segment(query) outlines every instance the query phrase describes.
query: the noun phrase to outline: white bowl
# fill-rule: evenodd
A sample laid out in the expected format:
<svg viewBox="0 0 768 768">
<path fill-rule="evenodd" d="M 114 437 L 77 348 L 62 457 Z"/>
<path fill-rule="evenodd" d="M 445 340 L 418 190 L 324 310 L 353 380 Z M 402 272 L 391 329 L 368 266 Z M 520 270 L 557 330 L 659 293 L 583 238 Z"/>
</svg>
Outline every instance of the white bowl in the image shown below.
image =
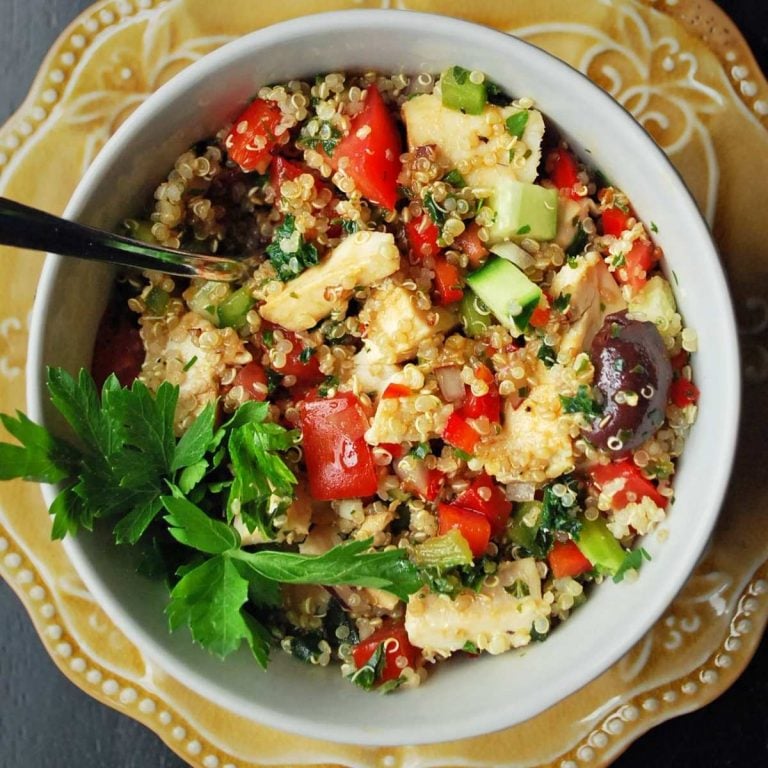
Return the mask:
<svg viewBox="0 0 768 768">
<path fill-rule="evenodd" d="M 343 681 L 336 668 L 311 668 L 275 651 L 268 672 L 261 672 L 246 649 L 222 662 L 193 645 L 186 630 L 169 635 L 164 611 L 166 588 L 137 576 L 125 554 L 117 552 L 106 534 L 80 535 L 64 545 L 85 584 L 111 618 L 140 649 L 185 685 L 230 710 L 277 728 L 329 740 L 367 744 L 411 744 L 458 739 L 513 725 L 541 712 L 599 675 L 630 649 L 655 622 L 684 583 L 707 542 L 723 498 L 734 452 L 739 400 L 737 336 L 724 275 L 704 221 L 674 168 L 632 117 L 578 72 L 533 46 L 493 30 L 444 17 L 394 11 L 352 11 L 301 18 L 259 31 L 228 45 L 189 67 L 146 101 L 122 126 L 86 173 L 65 213 L 68 217 L 107 228 L 139 209 L 180 153 L 227 122 L 261 85 L 328 71 L 372 68 L 384 71 L 437 72 L 454 63 L 485 72 L 511 94 L 529 96 L 603 172 L 624 190 L 644 220 L 655 222 L 682 312 L 688 325 L 698 331 L 701 349 L 695 357 L 695 378 L 701 390 L 700 411 L 679 467 L 676 483 L 677 500 L 665 525 L 669 537 L 662 544 L 653 536 L 642 544 L 653 557 L 635 583 L 603 583 L 580 609 L 545 642 L 500 656 L 444 664 L 418 689 L 390 696 L 370 695 Z M 50 255 L 46 263 L 34 309 L 28 368 L 28 398 L 31 417 L 55 425 L 44 387 L 45 365 L 62 365 L 73 371 L 89 364 L 92 344 L 113 274 L 109 269 Z M 46 487 L 45 498 L 50 504 L 55 490 Z"/>
</svg>

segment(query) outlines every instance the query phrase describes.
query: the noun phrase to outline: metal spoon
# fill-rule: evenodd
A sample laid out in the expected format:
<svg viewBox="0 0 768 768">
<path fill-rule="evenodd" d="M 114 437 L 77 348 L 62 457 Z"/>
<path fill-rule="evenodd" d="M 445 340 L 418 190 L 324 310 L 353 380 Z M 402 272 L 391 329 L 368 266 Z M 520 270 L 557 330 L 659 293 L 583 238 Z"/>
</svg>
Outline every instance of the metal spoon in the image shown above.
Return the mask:
<svg viewBox="0 0 768 768">
<path fill-rule="evenodd" d="M 73 222 L 0 196 L 0 244 L 137 268 L 155 270 L 176 276 L 199 277 L 212 281 L 233 282 L 245 276 L 246 266 L 242 263 L 228 258 L 198 254 L 151 244 Z"/>
</svg>

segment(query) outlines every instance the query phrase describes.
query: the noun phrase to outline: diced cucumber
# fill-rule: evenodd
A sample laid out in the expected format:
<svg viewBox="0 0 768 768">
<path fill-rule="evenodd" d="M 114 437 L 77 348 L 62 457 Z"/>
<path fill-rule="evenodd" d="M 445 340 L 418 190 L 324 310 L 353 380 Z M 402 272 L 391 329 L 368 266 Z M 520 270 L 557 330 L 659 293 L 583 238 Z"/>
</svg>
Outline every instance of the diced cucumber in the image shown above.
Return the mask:
<svg viewBox="0 0 768 768">
<path fill-rule="evenodd" d="M 518 504 L 513 517 L 511 519 L 507 529 L 507 538 L 515 544 L 522 547 L 534 556 L 540 558 L 546 555 L 536 540 L 542 508 L 542 503 L 538 501 L 531 501 Z M 530 521 L 534 521 L 531 526 Z"/>
<path fill-rule="evenodd" d="M 412 559 L 416 565 L 423 567 L 435 567 L 443 569 L 463 565 L 471 565 L 473 561 L 472 553 L 466 540 L 457 529 L 453 529 L 445 534 L 433 537 L 414 547 L 412 555 Z"/>
<path fill-rule="evenodd" d="M 140 241 L 152 244 L 156 244 L 158 242 L 151 232 L 153 224 L 152 221 L 131 219 L 125 219 L 124 224 L 128 236 Z"/>
<path fill-rule="evenodd" d="M 464 329 L 469 336 L 474 338 L 482 335 L 487 329 L 494 322 L 489 309 L 472 290 L 466 290 L 460 306 L 460 310 L 461 322 Z"/>
<path fill-rule="evenodd" d="M 473 83 L 470 79 L 470 71 L 458 66 L 454 66 L 444 72 L 441 77 L 442 104 L 447 108 L 473 115 L 478 115 L 482 113 L 487 101 L 487 94 L 485 82 Z"/>
<path fill-rule="evenodd" d="M 219 305 L 217 311 L 220 327 L 231 327 L 237 329 L 245 325 L 247 314 L 254 305 L 255 301 L 248 286 L 243 286 L 233 293 L 224 301 Z"/>
<path fill-rule="evenodd" d="M 191 295 L 185 294 L 187 303 L 191 310 L 208 320 L 215 325 L 219 326 L 218 306 L 231 295 L 231 289 L 224 283 L 212 281 L 200 281 L 194 280 L 192 286 Z"/>
<path fill-rule="evenodd" d="M 513 238 L 528 237 L 542 242 L 554 239 L 557 233 L 558 190 L 514 180 L 505 175 L 499 175 L 495 182 L 489 201 L 489 205 L 495 213 L 495 219 L 489 230 L 489 242 L 494 243 Z"/>
<path fill-rule="evenodd" d="M 592 565 L 605 574 L 614 575 L 624 562 L 626 553 L 619 542 L 610 531 L 602 517 L 595 520 L 584 520 L 576 543 L 579 549 Z"/>
<path fill-rule="evenodd" d="M 467 283 L 477 295 L 488 307 L 502 325 L 516 333 L 524 331 L 532 314 L 539 302 L 542 294 L 541 289 L 534 283 L 515 265 L 497 256 L 492 256 L 481 268 L 468 276 Z"/>
<path fill-rule="evenodd" d="M 145 298 L 145 303 L 148 310 L 155 315 L 162 315 L 166 310 L 170 297 L 167 292 L 154 285 L 150 290 Z"/>
</svg>

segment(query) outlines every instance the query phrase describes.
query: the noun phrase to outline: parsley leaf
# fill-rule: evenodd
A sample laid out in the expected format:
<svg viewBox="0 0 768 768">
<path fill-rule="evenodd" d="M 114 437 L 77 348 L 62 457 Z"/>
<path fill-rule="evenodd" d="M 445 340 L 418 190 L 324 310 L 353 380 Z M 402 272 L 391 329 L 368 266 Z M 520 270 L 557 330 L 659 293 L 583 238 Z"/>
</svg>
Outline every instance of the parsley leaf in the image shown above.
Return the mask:
<svg viewBox="0 0 768 768">
<path fill-rule="evenodd" d="M 637 549 L 628 551 L 623 561 L 617 570 L 613 577 L 613 581 L 617 583 L 622 582 L 626 575 L 629 570 L 639 570 L 642 566 L 644 560 L 650 561 L 652 558 L 644 548 L 641 547 Z"/>
<path fill-rule="evenodd" d="M 457 188 L 463 188 L 467 186 L 467 183 L 463 176 L 457 169 L 453 169 L 443 177 L 443 181 Z"/>
<path fill-rule="evenodd" d="M 580 384 L 576 395 L 571 397 L 562 395 L 559 396 L 563 409 L 565 413 L 582 413 L 587 416 L 594 417 L 598 416 L 602 413 L 602 409 L 598 403 L 592 399 L 590 389 L 586 384 Z"/>
<path fill-rule="evenodd" d="M 426 192 L 423 197 L 423 206 L 432 220 L 438 227 L 442 227 L 446 219 L 446 213 L 438 204 L 430 192 Z"/>
<path fill-rule="evenodd" d="M 511 136 L 521 139 L 529 119 L 529 110 L 522 110 L 511 115 L 506 119 L 505 123 L 507 131 Z"/>
<path fill-rule="evenodd" d="M 566 311 L 570 303 L 571 295 L 570 293 L 563 293 L 556 297 L 553 301 L 552 305 L 555 310 L 562 313 Z"/>
<path fill-rule="evenodd" d="M 572 241 L 567 248 L 565 252 L 568 257 L 572 259 L 581 254 L 588 241 L 588 236 L 581 223 L 578 226 L 576 233 Z"/>
<path fill-rule="evenodd" d="M 370 658 L 361 666 L 348 677 L 354 684 L 368 691 L 372 690 L 376 685 L 381 676 L 384 666 L 385 659 L 384 642 L 380 642 L 377 646 Z"/>
<path fill-rule="evenodd" d="M 296 229 L 294 215 L 286 215 L 284 220 L 274 233 L 272 241 L 266 248 L 266 253 L 274 267 L 280 280 L 288 281 L 302 273 L 305 269 L 318 263 L 318 251 L 314 245 L 306 242 L 303 236 Z"/>
<path fill-rule="evenodd" d="M 554 348 L 542 342 L 539 350 L 537 354 L 537 358 L 542 361 L 543 361 L 546 367 L 551 368 L 557 361 L 557 354 Z"/>
<path fill-rule="evenodd" d="M 306 129 L 303 129 L 298 140 L 299 144 L 304 147 L 317 150 L 319 146 L 328 156 L 332 156 L 338 144 L 342 137 L 342 132 L 329 121 L 325 120 L 320 122 L 319 128 L 316 133 L 310 134 Z"/>
</svg>

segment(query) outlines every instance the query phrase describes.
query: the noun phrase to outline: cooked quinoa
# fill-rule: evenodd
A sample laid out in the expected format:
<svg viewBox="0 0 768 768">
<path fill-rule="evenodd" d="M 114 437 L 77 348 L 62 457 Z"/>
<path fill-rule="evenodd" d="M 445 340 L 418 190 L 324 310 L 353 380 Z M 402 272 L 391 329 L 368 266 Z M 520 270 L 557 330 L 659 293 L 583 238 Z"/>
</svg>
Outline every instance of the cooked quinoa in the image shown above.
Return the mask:
<svg viewBox="0 0 768 768">
<path fill-rule="evenodd" d="M 459 653 L 501 653 L 542 639 L 588 597 L 591 586 L 607 577 L 636 576 L 638 537 L 661 530 L 673 493 L 675 465 L 697 408 L 689 356 L 697 346 L 695 331 L 684 327 L 670 287 L 657 265 L 662 254 L 625 195 L 577 157 L 546 125 L 532 98 L 507 96 L 482 73 L 453 68 L 440 75 L 331 74 L 264 87 L 240 117 L 178 158 L 147 210 L 126 224 L 134 234 L 167 246 L 237 256 L 250 266 L 243 285 L 187 281 L 153 273 L 129 277 L 128 309 L 137 316 L 144 348 L 140 379 L 154 390 L 165 380 L 181 387 L 174 427 L 181 435 L 208 402 L 218 400 L 225 415 L 249 400 L 269 400 L 272 421 L 302 430 L 302 439 L 285 457 L 299 479 L 296 498 L 273 505 L 264 533 L 234 519 L 244 547 L 281 547 L 317 555 L 346 540 L 370 540 L 373 549 L 402 548 L 423 571 L 424 587 L 406 602 L 380 589 L 286 585 L 281 609 L 268 616 L 268 627 L 280 648 L 316 665 L 339 661 L 343 673 L 359 683 L 366 663 L 376 666 L 365 686 L 418 685 L 433 664 Z M 319 465 L 318 451 L 333 454 L 342 478 L 335 487 Z M 588 542 L 596 536 L 610 539 L 614 560 L 601 562 Z M 329 426 L 341 411 L 354 415 L 357 432 Z"/>
</svg>

